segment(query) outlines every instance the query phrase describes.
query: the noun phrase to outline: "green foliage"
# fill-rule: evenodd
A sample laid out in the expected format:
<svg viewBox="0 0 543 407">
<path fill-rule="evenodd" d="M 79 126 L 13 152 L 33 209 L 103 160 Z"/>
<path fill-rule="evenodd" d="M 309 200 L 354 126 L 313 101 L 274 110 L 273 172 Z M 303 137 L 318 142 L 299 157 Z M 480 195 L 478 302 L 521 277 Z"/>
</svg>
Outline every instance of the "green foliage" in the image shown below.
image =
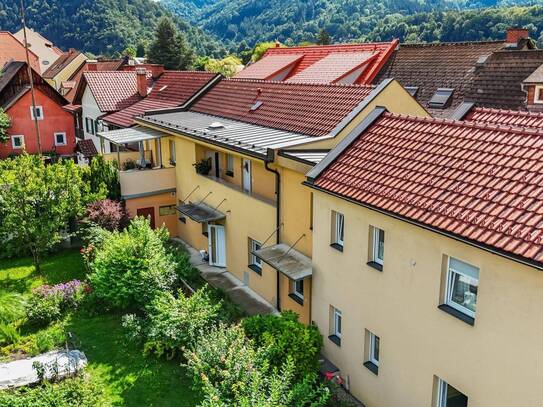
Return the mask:
<svg viewBox="0 0 543 407">
<path fill-rule="evenodd" d="M 39 386 L 35 387 L 26 386 L 13 390 L 4 391 L 0 392 L 0 405 L 14 407 L 71 407 L 75 406 L 82 407 L 93 407 L 99 405 L 104 390 L 94 382 L 85 377 L 80 376 L 73 378 L 67 379 L 57 384 L 53 384 L 46 382 Z"/>
<path fill-rule="evenodd" d="M 201 334 L 215 324 L 221 307 L 221 303 L 213 303 L 207 289 L 200 289 L 188 298 L 180 291 L 177 299 L 171 293 L 165 293 L 157 297 L 147 308 L 149 322 L 146 341 L 144 347 L 145 351 L 155 353 L 159 356 L 167 355 L 170 359 L 184 348 L 192 348 Z"/>
<path fill-rule="evenodd" d="M 247 318 L 241 322 L 247 336 L 255 341 L 258 346 L 265 348 L 271 364 L 278 368 L 288 359 L 292 359 L 296 367 L 296 376 L 299 378 L 318 371 L 318 357 L 323 344 L 322 337 L 315 326 L 308 326 L 298 322 L 296 313 L 289 311 L 283 311 L 280 316 L 270 315 L 258 315 Z"/>
<path fill-rule="evenodd" d="M 0 290 L 0 323 L 10 323 L 23 318 L 25 315 L 25 307 L 26 303 L 25 298 L 22 294 L 3 290 Z"/>
<path fill-rule="evenodd" d="M 87 202 L 93 202 L 106 197 L 115 200 L 120 200 L 120 187 L 118 169 L 116 161 L 111 161 L 105 160 L 101 154 L 92 159 L 90 165 L 81 169 L 83 181 L 89 185 L 89 192 L 90 196 Z"/>
<path fill-rule="evenodd" d="M 137 56 L 137 49 L 132 46 L 127 46 L 122 52 L 123 55 L 128 57 L 133 58 Z"/>
<path fill-rule="evenodd" d="M 154 41 L 150 44 L 147 55 L 149 63 L 160 64 L 164 65 L 165 69 L 172 70 L 185 70 L 192 66 L 194 57 L 193 52 L 187 44 L 184 35 L 178 31 L 173 22 L 170 18 L 164 17 L 159 22 L 155 34 Z"/>
<path fill-rule="evenodd" d="M 276 46 L 276 42 L 262 42 L 257 44 L 256 44 L 253 50 L 251 58 L 251 62 L 255 62 L 259 60 L 269 48 L 273 48 Z"/>
<path fill-rule="evenodd" d="M 204 71 L 205 69 L 206 64 L 210 61 L 210 57 L 206 56 L 197 56 L 195 60 L 193 66 L 194 69 L 200 71 Z"/>
<path fill-rule="evenodd" d="M 28 322 L 32 325 L 40 327 L 47 326 L 52 322 L 60 319 L 62 315 L 62 309 L 63 299 L 61 293 L 57 293 L 47 296 L 43 296 L 36 294 L 32 295 L 28 303 L 27 316 Z"/>
<path fill-rule="evenodd" d="M 97 298 L 103 301 L 109 306 L 120 309 L 142 309 L 153 300 L 161 292 L 170 291 L 176 279 L 175 270 L 175 265 L 172 258 L 166 253 L 165 242 L 168 237 L 166 228 L 152 230 L 148 220 L 142 217 L 136 217 L 124 231 L 105 234 L 105 239 L 95 250 L 94 259 L 90 265 L 91 271 L 89 278 L 92 287 Z"/>
<path fill-rule="evenodd" d="M 242 63 L 240 59 L 232 55 L 230 55 L 220 60 L 209 59 L 205 66 L 205 70 L 209 72 L 219 73 L 227 77 L 231 77 L 235 75 L 242 67 Z"/>
<path fill-rule="evenodd" d="M 325 29 L 321 29 L 317 37 L 317 42 L 315 42 L 319 45 L 327 45 L 331 44 L 332 40 L 330 35 Z"/>
<path fill-rule="evenodd" d="M 45 165 L 39 156 L 32 156 L 24 154 L 15 158 L 4 160 L 0 162 L 0 193 L 0 241 L 10 243 L 18 247 L 21 252 L 30 252 L 36 269 L 39 273 L 42 255 L 57 244 L 61 239 L 61 230 L 67 225 L 69 221 L 82 213 L 84 201 L 88 190 L 80 175 L 79 167 L 72 161 L 61 161 L 55 164 Z"/>
<path fill-rule="evenodd" d="M 7 132 L 7 131 L 11 125 L 11 121 L 9 116 L 5 112 L 1 107 L 0 109 L 0 143 L 5 143 L 9 140 L 9 136 Z"/>
<path fill-rule="evenodd" d="M 9 345 L 15 343 L 19 340 L 20 336 L 18 328 L 14 324 L 10 323 L 6 323 L 0 322 L 0 345 L 4 346 L 5 345 Z"/>
</svg>

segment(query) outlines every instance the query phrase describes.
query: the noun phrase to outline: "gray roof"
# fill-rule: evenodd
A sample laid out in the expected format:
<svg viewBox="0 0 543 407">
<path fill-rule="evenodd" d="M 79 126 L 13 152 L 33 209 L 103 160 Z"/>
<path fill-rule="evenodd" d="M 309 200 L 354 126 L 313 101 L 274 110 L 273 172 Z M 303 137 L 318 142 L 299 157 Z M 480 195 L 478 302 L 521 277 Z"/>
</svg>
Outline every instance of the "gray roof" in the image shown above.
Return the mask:
<svg viewBox="0 0 543 407">
<path fill-rule="evenodd" d="M 188 111 L 177 111 L 177 112 L 153 114 L 147 115 L 139 119 L 147 123 L 157 125 L 175 132 L 235 149 L 248 151 L 261 155 L 266 155 L 267 149 L 278 149 L 297 145 L 322 139 L 324 137 L 313 137 L 297 133 L 270 128 L 211 115 Z"/>
<path fill-rule="evenodd" d="M 252 252 L 253 254 L 286 276 L 293 280 L 301 280 L 311 276 L 313 271 L 311 259 L 296 250 L 287 244 L 282 243 L 262 248 Z"/>
<path fill-rule="evenodd" d="M 107 131 L 103 132 L 98 132 L 97 135 L 115 144 L 124 144 L 131 143 L 159 138 L 163 135 L 161 132 L 152 129 L 141 127 L 134 127 L 132 128 L 128 128 L 116 130 Z"/>
<path fill-rule="evenodd" d="M 329 151 L 319 151 L 309 150 L 305 151 L 297 150 L 283 150 L 281 155 L 291 158 L 296 159 L 300 161 L 303 161 L 309 164 L 318 164 L 327 155 Z"/>
<path fill-rule="evenodd" d="M 183 204 L 177 207 L 177 210 L 186 216 L 199 223 L 202 223 L 220 220 L 225 218 L 225 215 L 221 212 L 209 206 L 202 202 L 197 203 L 193 203 Z"/>
</svg>

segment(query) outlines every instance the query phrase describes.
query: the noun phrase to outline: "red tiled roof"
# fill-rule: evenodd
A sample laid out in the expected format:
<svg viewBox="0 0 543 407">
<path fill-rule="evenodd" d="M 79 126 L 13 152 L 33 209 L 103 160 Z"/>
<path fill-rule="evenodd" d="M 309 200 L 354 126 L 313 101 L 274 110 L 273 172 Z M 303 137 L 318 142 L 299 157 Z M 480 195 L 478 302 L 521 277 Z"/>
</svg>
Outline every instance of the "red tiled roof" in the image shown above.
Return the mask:
<svg viewBox="0 0 543 407">
<path fill-rule="evenodd" d="M 284 79 L 288 79 L 298 75 L 309 69 L 308 72 L 298 77 L 298 81 L 323 82 L 321 76 L 322 72 L 318 69 L 310 69 L 313 65 L 318 63 L 322 64 L 325 71 L 334 71 L 333 75 L 326 76 L 333 82 L 353 70 L 353 59 L 360 61 L 364 56 L 368 59 L 368 53 L 378 54 L 367 65 L 362 73 L 355 78 L 353 83 L 364 84 L 370 84 L 394 50 L 399 41 L 395 40 L 390 42 L 380 43 L 345 44 L 321 46 L 293 47 L 278 47 L 268 49 L 262 58 L 239 73 L 239 78 L 268 79 L 269 77 L 262 78 L 262 72 L 269 72 L 276 73 L 286 67 L 288 63 L 281 66 L 277 62 L 277 56 L 304 56 L 297 64 L 292 64 L 293 69 Z M 346 60 L 345 66 L 341 66 L 343 73 L 339 70 L 342 58 Z M 354 58 L 352 54 L 362 54 L 358 57 Z"/>
<path fill-rule="evenodd" d="M 273 128 L 315 136 L 327 135 L 336 125 L 370 94 L 373 86 L 305 84 L 237 79 L 223 79 L 196 102 L 190 110 Z M 256 101 L 263 102 L 256 110 L 250 110 Z"/>
<path fill-rule="evenodd" d="M 543 131 L 483 125 L 446 120 L 409 117 L 383 113 L 327 167 L 316 178 L 314 185 L 319 188 L 365 205 L 394 214 L 423 225 L 427 225 L 468 241 L 541 264 L 543 260 L 543 200 Z"/>
<path fill-rule="evenodd" d="M 82 153 L 85 157 L 93 157 L 99 154 L 93 141 L 94 140 L 88 139 L 84 139 L 86 140 L 78 140 L 77 143 L 77 150 Z"/>
<path fill-rule="evenodd" d="M 277 74 L 298 61 L 303 58 L 303 54 L 291 54 L 287 55 L 269 55 L 257 62 L 247 66 L 247 67 L 238 73 L 234 76 L 239 79 L 268 79 Z"/>
<path fill-rule="evenodd" d="M 85 71 L 83 75 L 91 92 L 94 97 L 99 108 L 103 112 L 111 112 L 123 109 L 141 100 L 137 87 L 136 72 L 112 71 L 98 71 L 94 72 Z"/>
<path fill-rule="evenodd" d="M 75 72 L 69 80 L 77 83 L 64 97 L 71 102 L 75 96 L 78 84 L 84 72 L 88 71 L 88 63 L 86 62 Z M 116 71 L 120 69 L 124 63 L 123 59 L 116 60 L 96 61 L 96 71 Z"/>
<path fill-rule="evenodd" d="M 8 63 L 11 61 L 15 61 L 26 62 L 26 54 L 24 45 L 14 36 L 10 32 L 4 31 L 0 31 L 0 70 Z M 40 73 L 39 57 L 30 49 L 29 50 L 30 65 L 36 72 Z"/>
<path fill-rule="evenodd" d="M 543 129 L 543 113 L 539 112 L 529 112 L 523 111 L 505 110 L 475 107 L 471 109 L 463 120 L 472 121 L 483 124 L 501 125 L 528 128 Z"/>
<path fill-rule="evenodd" d="M 146 98 L 124 109 L 108 115 L 103 118 L 103 120 L 121 127 L 128 127 L 133 125 L 133 118 L 142 114 L 147 111 L 152 110 L 179 106 L 185 103 L 196 93 L 212 79 L 217 75 L 209 72 L 191 71 L 165 71 L 154 84 L 152 90 Z"/>
</svg>

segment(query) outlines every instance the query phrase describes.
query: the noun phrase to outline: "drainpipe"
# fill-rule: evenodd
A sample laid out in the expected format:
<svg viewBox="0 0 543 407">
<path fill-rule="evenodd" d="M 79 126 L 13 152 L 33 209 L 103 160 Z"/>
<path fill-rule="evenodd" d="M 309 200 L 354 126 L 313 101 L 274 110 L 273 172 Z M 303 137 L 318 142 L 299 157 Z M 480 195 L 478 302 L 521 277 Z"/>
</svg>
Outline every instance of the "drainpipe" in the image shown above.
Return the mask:
<svg viewBox="0 0 543 407">
<path fill-rule="evenodd" d="M 280 242 L 280 236 L 281 214 L 280 210 L 281 206 L 281 193 L 280 195 L 281 180 L 280 173 L 275 169 L 270 168 L 269 164 L 274 162 L 275 154 L 273 149 L 268 148 L 265 160 L 265 169 L 275 175 L 276 201 L 276 243 L 279 244 Z M 280 294 L 280 272 L 276 269 L 276 286 L 277 300 L 276 307 L 278 311 L 281 311 Z"/>
</svg>

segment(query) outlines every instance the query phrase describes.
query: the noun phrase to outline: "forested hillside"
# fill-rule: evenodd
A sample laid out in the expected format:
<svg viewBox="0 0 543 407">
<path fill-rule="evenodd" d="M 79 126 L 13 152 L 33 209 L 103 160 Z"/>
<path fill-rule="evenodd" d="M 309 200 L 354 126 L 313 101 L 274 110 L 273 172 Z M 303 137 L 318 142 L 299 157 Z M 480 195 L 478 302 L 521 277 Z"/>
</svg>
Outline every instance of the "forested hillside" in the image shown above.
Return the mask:
<svg viewBox="0 0 543 407">
<path fill-rule="evenodd" d="M 541 17 L 537 8 L 509 7 L 537 3 L 542 4 L 542 0 L 294 0 L 161 0 L 163 4 L 173 12 L 184 16 L 210 33 L 214 34 L 229 46 L 244 41 L 250 46 L 260 41 L 275 40 L 290 44 L 306 41 L 315 41 L 320 30 L 325 29 L 335 42 L 370 39 L 389 39 L 393 37 L 415 41 L 422 41 L 503 38 L 503 24 L 533 24 L 533 28 L 540 26 Z M 484 7 L 497 7 L 484 12 L 479 9 Z M 475 25 L 469 21 L 474 19 L 478 21 Z M 480 22 L 486 25 L 475 28 Z M 464 25 L 470 28 L 464 31 Z"/>
<path fill-rule="evenodd" d="M 112 55 L 123 50 L 128 46 L 136 47 L 140 42 L 148 43 L 151 39 L 159 18 L 170 13 L 163 6 L 150 0 L 26 0 L 28 25 L 37 30 L 63 49 L 71 47 L 96 54 Z M 198 54 L 214 55 L 218 56 L 223 53 L 219 43 L 200 29 L 176 18 L 179 29 L 184 32 L 189 43 Z M 19 0 L 0 0 L 0 30 L 17 31 L 20 27 Z"/>
</svg>

